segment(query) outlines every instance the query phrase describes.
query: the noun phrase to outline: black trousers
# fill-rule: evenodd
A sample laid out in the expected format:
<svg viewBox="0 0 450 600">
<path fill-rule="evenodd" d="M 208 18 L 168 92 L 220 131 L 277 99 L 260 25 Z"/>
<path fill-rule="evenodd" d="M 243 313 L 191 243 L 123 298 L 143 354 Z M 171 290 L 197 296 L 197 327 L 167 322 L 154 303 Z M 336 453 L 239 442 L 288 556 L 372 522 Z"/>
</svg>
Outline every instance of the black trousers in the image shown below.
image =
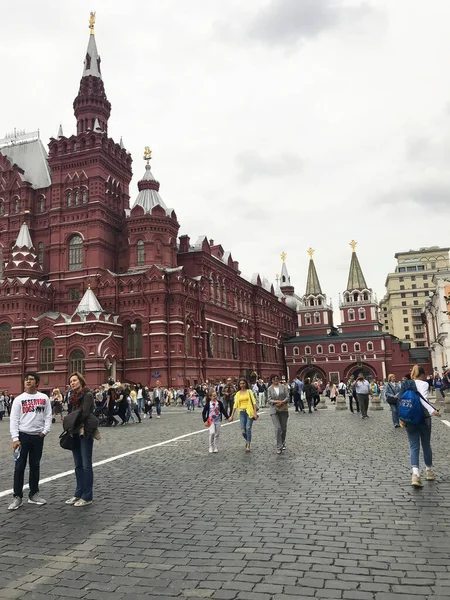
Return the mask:
<svg viewBox="0 0 450 600">
<path fill-rule="evenodd" d="M 44 438 L 39 435 L 32 435 L 25 433 L 19 432 L 19 440 L 21 444 L 21 451 L 19 459 L 15 462 L 14 479 L 14 496 L 22 498 L 23 496 L 24 475 L 28 459 L 29 467 L 29 484 L 30 490 L 29 495 L 30 497 L 39 492 L 40 466 L 40 462 L 42 455 L 44 442 Z"/>
<path fill-rule="evenodd" d="M 349 406 L 350 410 L 352 413 L 354 412 L 353 407 L 353 400 L 355 400 L 356 405 L 356 409 L 359 414 L 360 410 L 360 409 L 358 400 L 356 394 L 356 392 L 353 392 L 349 394 Z"/>
</svg>

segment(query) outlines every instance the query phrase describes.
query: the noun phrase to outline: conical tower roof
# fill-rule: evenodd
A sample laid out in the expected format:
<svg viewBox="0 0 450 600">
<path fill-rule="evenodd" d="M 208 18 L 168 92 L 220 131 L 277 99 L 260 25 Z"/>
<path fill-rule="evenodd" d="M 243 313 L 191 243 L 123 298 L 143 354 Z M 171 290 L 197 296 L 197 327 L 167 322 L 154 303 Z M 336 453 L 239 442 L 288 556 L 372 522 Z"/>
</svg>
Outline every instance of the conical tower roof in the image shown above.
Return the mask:
<svg viewBox="0 0 450 600">
<path fill-rule="evenodd" d="M 313 257 L 314 252 L 311 248 L 308 252 L 310 256 L 310 260 L 309 264 L 305 296 L 318 295 L 323 295 L 314 262 Z"/>
<path fill-rule="evenodd" d="M 138 183 L 139 194 L 136 199 L 134 206 L 143 206 L 145 213 L 150 213 L 153 208 L 157 205 L 161 206 L 168 214 L 168 209 L 161 197 L 159 193 L 160 184 L 154 177 L 150 167 L 151 151 L 146 151 L 145 158 L 147 159 L 147 163 L 145 167 L 145 172 L 143 178 Z"/>
<path fill-rule="evenodd" d="M 100 64 L 101 60 L 97 49 L 94 32 L 94 28 L 92 23 L 86 55 L 82 77 L 85 77 L 91 75 L 98 78 L 102 79 Z"/>
<path fill-rule="evenodd" d="M 356 242 L 352 241 L 350 244 L 352 247 L 352 254 L 349 272 L 347 287 L 347 291 L 359 290 L 368 289 L 368 287 L 365 279 L 355 250 Z"/>
<path fill-rule="evenodd" d="M 24 222 L 21 227 L 15 244 L 15 248 L 26 248 L 30 249 L 34 248 L 32 242 L 30 233 L 27 224 Z"/>
<path fill-rule="evenodd" d="M 37 255 L 31 237 L 29 229 L 26 223 L 24 221 L 20 229 L 15 243 L 11 250 L 10 260 L 5 267 L 5 273 L 11 276 L 28 276 L 42 274 L 42 267 L 38 262 Z"/>
<path fill-rule="evenodd" d="M 87 314 L 88 313 L 100 313 L 104 312 L 101 306 L 92 289 L 88 285 L 88 288 L 82 298 L 76 309 L 75 313 Z"/>
</svg>

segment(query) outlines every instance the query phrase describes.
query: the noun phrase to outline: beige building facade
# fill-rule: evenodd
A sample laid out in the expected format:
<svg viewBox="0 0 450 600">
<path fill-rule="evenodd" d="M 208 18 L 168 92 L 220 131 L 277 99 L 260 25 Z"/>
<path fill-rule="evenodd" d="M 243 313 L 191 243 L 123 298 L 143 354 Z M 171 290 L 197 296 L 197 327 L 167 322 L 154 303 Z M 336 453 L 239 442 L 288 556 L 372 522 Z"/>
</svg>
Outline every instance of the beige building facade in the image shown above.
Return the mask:
<svg viewBox="0 0 450 600">
<path fill-rule="evenodd" d="M 435 285 L 435 290 L 432 296 L 426 301 L 423 313 L 424 321 L 426 322 L 428 338 L 431 354 L 432 365 L 439 373 L 448 368 L 450 359 L 450 271 L 439 271 L 433 278 Z"/>
<path fill-rule="evenodd" d="M 436 286 L 434 276 L 441 271 L 447 271 L 449 267 L 449 248 L 440 248 L 436 246 L 424 248 L 395 253 L 397 264 L 394 272 L 388 274 L 385 282 L 386 294 L 380 303 L 380 316 L 384 331 L 396 336 L 401 340 L 410 343 L 412 347 L 428 347 L 427 331 L 421 315 L 426 303 Z"/>
</svg>

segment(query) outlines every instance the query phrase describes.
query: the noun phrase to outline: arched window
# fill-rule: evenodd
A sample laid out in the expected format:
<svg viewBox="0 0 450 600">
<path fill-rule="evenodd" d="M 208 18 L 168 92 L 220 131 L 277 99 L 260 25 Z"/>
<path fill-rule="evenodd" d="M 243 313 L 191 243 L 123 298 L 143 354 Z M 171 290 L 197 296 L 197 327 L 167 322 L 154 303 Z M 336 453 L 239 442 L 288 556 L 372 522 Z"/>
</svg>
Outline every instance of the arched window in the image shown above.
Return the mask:
<svg viewBox="0 0 450 600">
<path fill-rule="evenodd" d="M 369 300 L 368 299 L 368 294 L 366 293 L 364 293 L 364 297 L 363 295 L 365 301 Z"/>
<path fill-rule="evenodd" d="M 320 313 L 316 312 L 315 314 L 314 312 L 314 323 L 316 324 L 320 324 L 321 320 L 320 317 Z"/>
<path fill-rule="evenodd" d="M 314 299 L 311 299 L 309 302 L 310 307 L 311 306 L 314 306 Z"/>
<path fill-rule="evenodd" d="M 128 330 L 128 349 L 127 358 L 142 358 L 142 325 L 141 321 L 137 320 L 136 322 L 129 325 Z"/>
<path fill-rule="evenodd" d="M 66 194 L 66 198 L 67 206 L 70 207 L 72 206 L 72 194 L 71 190 L 68 190 Z"/>
<path fill-rule="evenodd" d="M 0 363 L 11 363 L 11 339 L 12 335 L 11 331 L 11 327 L 8 323 L 4 323 L 0 325 Z"/>
<path fill-rule="evenodd" d="M 15 197 L 12 202 L 12 212 L 16 214 L 19 213 L 20 209 L 20 205 L 19 198 Z"/>
<path fill-rule="evenodd" d="M 308 346 L 306 346 L 305 349 L 305 355 L 310 355 L 311 353 L 311 348 Z"/>
<path fill-rule="evenodd" d="M 54 371 L 55 346 L 54 341 L 50 338 L 46 338 L 41 342 L 40 357 L 40 370 L 45 371 Z"/>
<path fill-rule="evenodd" d="M 145 263 L 145 254 L 144 241 L 142 240 L 138 240 L 137 243 L 137 266 L 143 266 Z"/>
<path fill-rule="evenodd" d="M 329 347 L 329 351 L 330 355 L 331 353 L 335 353 L 335 346 L 332 344 L 330 344 Z"/>
<path fill-rule="evenodd" d="M 87 204 L 87 188 L 83 187 L 82 190 L 82 204 Z"/>
<path fill-rule="evenodd" d="M 43 268 L 44 264 L 44 246 L 43 242 L 39 242 L 38 244 L 38 248 L 37 255 L 38 264 Z"/>
<path fill-rule="evenodd" d="M 214 302 L 215 296 L 215 284 L 213 276 L 211 274 L 210 281 L 210 301 L 213 302 Z"/>
<path fill-rule="evenodd" d="M 355 319 L 355 311 L 353 309 L 349 309 L 348 312 L 348 320 L 350 321 L 354 321 Z"/>
<path fill-rule="evenodd" d="M 323 347 L 320 345 L 318 345 L 317 348 L 317 354 L 323 354 Z"/>
<path fill-rule="evenodd" d="M 217 304 L 220 305 L 221 303 L 221 286 L 220 279 L 218 279 L 217 282 Z"/>
<path fill-rule="evenodd" d="M 294 347 L 293 350 L 293 354 L 294 356 L 298 356 L 299 354 L 299 349 L 298 347 Z"/>
<path fill-rule="evenodd" d="M 348 352 L 348 348 L 347 344 L 343 343 L 341 346 L 341 352 L 346 353 Z"/>
<path fill-rule="evenodd" d="M 80 197 L 80 192 L 78 190 L 74 190 L 73 193 L 73 202 L 75 206 L 78 206 L 78 204 Z"/>
<path fill-rule="evenodd" d="M 361 320 L 365 320 L 366 318 L 366 312 L 364 308 L 360 308 L 359 311 L 359 319 Z"/>
<path fill-rule="evenodd" d="M 373 351 L 374 349 L 373 343 L 372 342 L 368 342 L 367 345 L 367 350 L 369 351 Z"/>
<path fill-rule="evenodd" d="M 78 372 L 84 375 L 85 373 L 85 357 L 84 353 L 80 350 L 74 350 L 70 355 L 69 359 L 70 367 L 70 373 Z"/>
<path fill-rule="evenodd" d="M 0 199 L 0 216 L 3 216 L 4 214 L 4 200 L 2 199 Z"/>
<path fill-rule="evenodd" d="M 353 295 L 354 302 L 358 302 L 359 298 L 359 294 L 355 292 Z"/>
<path fill-rule="evenodd" d="M 354 351 L 356 352 L 360 352 L 360 345 L 357 341 L 354 345 Z"/>
<path fill-rule="evenodd" d="M 0 279 L 3 278 L 3 249 L 0 245 Z"/>
<path fill-rule="evenodd" d="M 311 314 L 309 313 L 308 312 L 305 316 L 305 323 L 306 325 L 310 325 L 311 323 Z"/>
<path fill-rule="evenodd" d="M 39 213 L 43 213 L 45 210 L 45 201 L 44 197 L 40 196 L 38 200 L 37 210 Z"/>
<path fill-rule="evenodd" d="M 69 243 L 69 271 L 77 270 L 82 268 L 82 259 L 83 241 L 80 235 L 74 235 L 71 239 Z"/>
</svg>

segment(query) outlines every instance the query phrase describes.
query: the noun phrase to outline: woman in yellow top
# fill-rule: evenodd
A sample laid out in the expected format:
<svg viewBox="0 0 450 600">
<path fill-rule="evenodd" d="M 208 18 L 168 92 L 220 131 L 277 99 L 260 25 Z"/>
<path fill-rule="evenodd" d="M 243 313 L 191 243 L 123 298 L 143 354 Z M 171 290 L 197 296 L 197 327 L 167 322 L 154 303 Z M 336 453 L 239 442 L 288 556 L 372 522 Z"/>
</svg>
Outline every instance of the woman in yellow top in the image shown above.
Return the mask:
<svg viewBox="0 0 450 600">
<path fill-rule="evenodd" d="M 258 416 L 256 410 L 256 401 L 252 391 L 249 387 L 245 378 L 239 378 L 239 389 L 235 396 L 233 409 L 229 421 L 232 422 L 237 409 L 239 411 L 239 415 L 242 434 L 246 442 L 246 451 L 250 452 L 251 448 L 252 430 L 253 421 L 257 420 Z"/>
</svg>

